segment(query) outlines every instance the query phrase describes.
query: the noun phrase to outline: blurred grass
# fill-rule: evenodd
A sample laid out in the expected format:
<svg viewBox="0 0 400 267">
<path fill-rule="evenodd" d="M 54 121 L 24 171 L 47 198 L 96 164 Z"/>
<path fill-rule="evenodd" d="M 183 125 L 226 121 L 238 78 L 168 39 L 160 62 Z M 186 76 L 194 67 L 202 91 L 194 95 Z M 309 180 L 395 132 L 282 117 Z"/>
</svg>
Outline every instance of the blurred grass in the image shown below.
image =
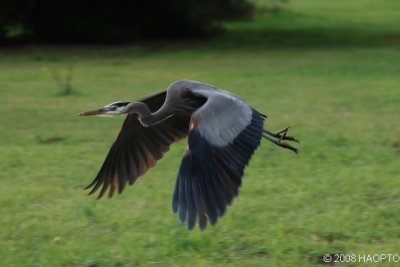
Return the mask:
<svg viewBox="0 0 400 267">
<path fill-rule="evenodd" d="M 278 13 L 260 13 L 255 20 L 227 24 L 228 31 L 216 40 L 156 45 L 108 47 L 26 47 L 4 48 L 0 50 L 0 222 L 0 266 L 133 266 L 137 265 L 174 266 L 303 266 L 318 265 L 322 254 L 335 252 L 364 254 L 397 253 L 400 243 L 400 182 L 399 175 L 400 139 L 400 98 L 399 1 L 330 1 L 292 0 Z M 186 142 L 174 145 L 161 161 L 134 185 L 112 200 L 87 197 L 82 189 L 96 174 L 124 118 L 78 118 L 78 112 L 118 100 L 134 100 L 161 88 L 180 78 L 194 79 L 217 85 L 243 97 L 253 106 L 269 116 L 266 126 L 273 131 L 292 125 L 291 133 L 301 140 L 299 157 L 266 142 L 258 149 L 246 171 L 239 197 L 218 224 L 202 232 L 197 230 L 190 232 L 178 224 L 170 206 L 175 177 Z M 68 64 L 73 64 L 73 95 L 61 98 L 51 70 L 67 68 Z"/>
</svg>

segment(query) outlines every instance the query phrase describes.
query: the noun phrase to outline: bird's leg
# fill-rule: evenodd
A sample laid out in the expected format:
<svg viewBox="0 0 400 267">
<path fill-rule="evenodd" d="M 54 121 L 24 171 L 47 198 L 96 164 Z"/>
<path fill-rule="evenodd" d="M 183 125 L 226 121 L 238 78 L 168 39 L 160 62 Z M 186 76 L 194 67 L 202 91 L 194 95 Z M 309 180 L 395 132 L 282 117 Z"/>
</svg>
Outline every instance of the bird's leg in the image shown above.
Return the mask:
<svg viewBox="0 0 400 267">
<path fill-rule="evenodd" d="M 282 140 L 287 140 L 292 141 L 299 142 L 298 140 L 291 136 L 288 136 L 286 135 L 289 128 L 287 128 L 277 133 L 273 133 L 269 131 L 264 129 L 263 132 L 263 137 L 277 145 L 286 149 L 292 150 L 293 152 L 298 153 L 298 150 Z"/>
<path fill-rule="evenodd" d="M 289 127 L 285 129 L 276 133 L 274 133 L 264 129 L 263 132 L 273 137 L 277 138 L 281 140 L 287 140 L 296 142 L 300 142 L 298 140 L 291 136 L 287 136 L 287 133 L 289 129 Z"/>
</svg>

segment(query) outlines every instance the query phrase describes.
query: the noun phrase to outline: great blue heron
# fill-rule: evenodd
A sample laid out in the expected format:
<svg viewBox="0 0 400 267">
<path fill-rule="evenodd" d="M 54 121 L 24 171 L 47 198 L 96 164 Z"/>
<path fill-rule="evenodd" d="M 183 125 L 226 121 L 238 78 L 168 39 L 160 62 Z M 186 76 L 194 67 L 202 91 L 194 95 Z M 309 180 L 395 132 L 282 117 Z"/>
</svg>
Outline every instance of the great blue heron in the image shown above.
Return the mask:
<svg viewBox="0 0 400 267">
<path fill-rule="evenodd" d="M 293 137 L 287 135 L 288 128 L 276 133 L 263 129 L 265 116 L 257 111 L 240 98 L 230 93 L 204 83 L 187 80 L 180 80 L 171 84 L 166 90 L 144 98 L 136 102 L 114 102 L 101 108 L 80 113 L 81 116 L 98 115 L 113 115 L 128 114 L 119 133 L 95 179 L 87 188 L 92 188 L 89 195 L 101 188 L 99 199 L 109 188 L 109 197 L 112 197 L 117 187 L 119 193 L 123 192 L 126 182 L 132 184 L 161 158 L 172 143 L 188 135 L 188 147 L 181 163 L 173 195 L 172 206 L 174 213 L 179 212 L 179 217 L 182 223 L 188 222 L 188 228 L 192 230 L 198 218 L 200 229 L 205 229 L 208 220 L 212 226 L 225 213 L 226 207 L 232 203 L 232 199 L 237 195 L 244 169 L 263 137 L 281 147 L 292 150 L 297 153 L 297 149 L 288 144 L 283 140 L 298 141 Z"/>
</svg>

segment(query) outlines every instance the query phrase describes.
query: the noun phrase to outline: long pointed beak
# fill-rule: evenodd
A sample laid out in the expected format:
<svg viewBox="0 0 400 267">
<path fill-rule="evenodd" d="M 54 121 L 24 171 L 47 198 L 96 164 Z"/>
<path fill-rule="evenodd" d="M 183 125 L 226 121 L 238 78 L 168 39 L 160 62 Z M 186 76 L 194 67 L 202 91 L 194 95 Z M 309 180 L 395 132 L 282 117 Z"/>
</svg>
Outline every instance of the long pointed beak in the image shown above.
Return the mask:
<svg viewBox="0 0 400 267">
<path fill-rule="evenodd" d="M 96 109 L 83 112 L 82 112 L 77 115 L 81 116 L 85 116 L 100 115 L 105 113 L 107 111 L 102 108 L 98 109 Z"/>
</svg>

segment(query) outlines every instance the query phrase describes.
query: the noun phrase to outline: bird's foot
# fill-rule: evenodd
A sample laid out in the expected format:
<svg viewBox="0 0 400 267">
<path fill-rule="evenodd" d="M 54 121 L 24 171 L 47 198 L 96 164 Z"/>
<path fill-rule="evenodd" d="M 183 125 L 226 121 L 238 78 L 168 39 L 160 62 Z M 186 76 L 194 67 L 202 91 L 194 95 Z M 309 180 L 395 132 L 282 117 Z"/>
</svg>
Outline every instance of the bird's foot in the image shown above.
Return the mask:
<svg viewBox="0 0 400 267">
<path fill-rule="evenodd" d="M 280 140 L 287 140 L 296 142 L 300 142 L 296 138 L 292 136 L 288 136 L 287 133 L 290 127 L 288 127 L 283 130 L 276 133 L 271 132 L 267 130 L 264 130 L 264 134 L 265 133 L 271 136 L 279 139 Z"/>
<path fill-rule="evenodd" d="M 276 144 L 279 146 L 284 148 L 287 149 L 291 150 L 297 154 L 298 154 L 298 149 L 281 140 L 282 139 L 278 139 Z"/>
<path fill-rule="evenodd" d="M 286 149 L 292 150 L 293 152 L 298 153 L 298 149 L 292 146 L 285 142 L 283 141 L 285 140 L 297 142 L 299 142 L 296 138 L 292 136 L 288 136 L 287 133 L 289 129 L 289 127 L 285 129 L 276 133 L 274 133 L 264 129 L 263 137 L 276 144 L 277 145 Z"/>
</svg>

